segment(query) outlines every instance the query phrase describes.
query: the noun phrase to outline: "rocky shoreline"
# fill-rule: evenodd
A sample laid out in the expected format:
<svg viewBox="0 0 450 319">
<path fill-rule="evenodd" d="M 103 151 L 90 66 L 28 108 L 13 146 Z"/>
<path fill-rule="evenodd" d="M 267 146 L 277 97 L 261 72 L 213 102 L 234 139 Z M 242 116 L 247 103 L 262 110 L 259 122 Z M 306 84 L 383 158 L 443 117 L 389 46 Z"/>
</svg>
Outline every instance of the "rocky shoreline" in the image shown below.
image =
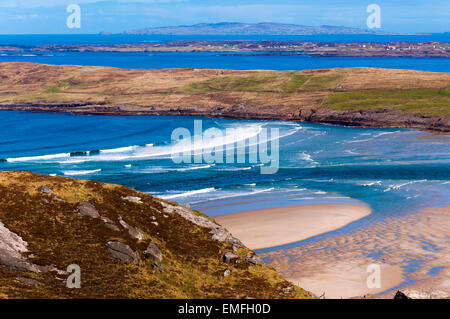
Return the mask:
<svg viewBox="0 0 450 319">
<path fill-rule="evenodd" d="M 12 110 L 45 113 L 69 113 L 81 115 L 117 115 L 124 116 L 155 115 L 162 116 L 166 115 L 189 116 L 202 116 L 214 118 L 244 119 L 251 120 L 267 120 L 304 121 L 337 125 L 363 127 L 386 128 L 411 128 L 440 133 L 450 133 L 450 118 L 433 117 L 407 113 L 400 110 L 386 109 L 350 110 L 333 110 L 322 108 L 302 110 L 297 113 L 254 112 L 237 108 L 226 110 L 214 109 L 207 111 L 199 110 L 189 107 L 182 107 L 166 109 L 155 107 L 148 107 L 144 108 L 134 105 L 105 105 L 78 103 L 24 103 L 22 104 L 0 104 L 0 110 Z"/>
</svg>

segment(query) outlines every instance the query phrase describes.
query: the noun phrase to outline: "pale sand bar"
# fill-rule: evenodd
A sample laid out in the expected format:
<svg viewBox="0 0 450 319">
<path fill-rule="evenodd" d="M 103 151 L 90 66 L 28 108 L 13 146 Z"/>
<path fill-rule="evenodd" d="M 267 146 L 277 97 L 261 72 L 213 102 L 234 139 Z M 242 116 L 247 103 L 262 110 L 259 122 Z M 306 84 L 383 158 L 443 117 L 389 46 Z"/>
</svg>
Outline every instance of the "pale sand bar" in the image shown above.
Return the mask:
<svg viewBox="0 0 450 319">
<path fill-rule="evenodd" d="M 228 229 L 234 236 L 238 238 L 250 249 L 258 249 L 278 246 L 298 241 L 340 228 L 354 221 L 362 218 L 370 214 L 370 208 L 362 205 L 340 204 L 311 204 L 250 211 L 225 215 L 215 217 L 216 221 Z"/>
</svg>

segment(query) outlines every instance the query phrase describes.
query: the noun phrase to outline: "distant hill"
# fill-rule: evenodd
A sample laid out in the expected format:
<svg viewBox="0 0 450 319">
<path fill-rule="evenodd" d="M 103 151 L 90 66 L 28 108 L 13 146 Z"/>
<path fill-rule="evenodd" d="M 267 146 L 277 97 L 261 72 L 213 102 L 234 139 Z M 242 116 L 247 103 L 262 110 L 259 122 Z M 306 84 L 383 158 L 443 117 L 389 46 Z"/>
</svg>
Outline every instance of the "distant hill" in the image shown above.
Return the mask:
<svg viewBox="0 0 450 319">
<path fill-rule="evenodd" d="M 367 31 L 362 29 L 349 27 L 324 25 L 320 26 L 308 26 L 291 24 L 269 23 L 259 23 L 255 24 L 245 23 L 222 22 L 210 24 L 203 23 L 187 26 L 175 26 L 138 29 L 125 31 L 124 34 L 150 34 L 173 35 L 303 35 L 326 34 L 372 34 L 380 32 Z"/>
</svg>

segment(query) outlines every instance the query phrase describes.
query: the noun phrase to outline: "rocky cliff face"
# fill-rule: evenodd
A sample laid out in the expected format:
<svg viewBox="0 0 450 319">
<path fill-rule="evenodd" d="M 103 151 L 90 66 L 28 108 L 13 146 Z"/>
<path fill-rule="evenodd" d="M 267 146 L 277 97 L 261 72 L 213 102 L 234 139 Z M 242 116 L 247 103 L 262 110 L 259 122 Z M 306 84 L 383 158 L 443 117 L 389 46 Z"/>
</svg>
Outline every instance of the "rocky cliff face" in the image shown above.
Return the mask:
<svg viewBox="0 0 450 319">
<path fill-rule="evenodd" d="M 21 172 L 0 172 L 0 297 L 5 298 L 241 298 L 249 297 L 262 298 L 309 298 L 310 294 L 284 280 L 272 269 L 263 265 L 260 259 L 224 228 L 200 213 L 174 203 L 165 201 L 122 186 Z M 68 288 L 67 281 L 79 283 L 79 288 Z M 77 266 L 80 276 L 75 279 Z"/>
</svg>

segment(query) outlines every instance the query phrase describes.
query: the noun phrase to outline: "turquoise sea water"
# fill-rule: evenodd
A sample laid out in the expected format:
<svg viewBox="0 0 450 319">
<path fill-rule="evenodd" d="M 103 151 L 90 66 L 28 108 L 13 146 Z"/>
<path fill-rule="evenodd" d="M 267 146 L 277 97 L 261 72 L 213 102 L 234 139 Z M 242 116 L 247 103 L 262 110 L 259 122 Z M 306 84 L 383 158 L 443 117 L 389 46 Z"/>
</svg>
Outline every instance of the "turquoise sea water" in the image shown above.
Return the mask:
<svg viewBox="0 0 450 319">
<path fill-rule="evenodd" d="M 361 201 L 372 208 L 373 214 L 338 231 L 341 232 L 384 217 L 404 214 L 425 208 L 450 204 L 450 156 L 448 138 L 410 129 L 387 129 L 347 127 L 308 123 L 235 120 L 169 116 L 85 116 L 66 114 L 44 114 L 9 111 L 0 111 L 0 122 L 2 129 L 0 136 L 0 169 L 5 170 L 28 170 L 39 173 L 98 180 L 104 182 L 122 184 L 158 196 L 190 205 L 212 216 L 254 209 L 312 203 L 355 203 Z M 258 136 L 263 128 L 279 128 L 280 168 L 276 174 L 261 174 L 261 163 L 249 163 L 247 155 L 245 163 L 237 164 L 218 163 L 174 164 L 171 155 L 185 149 L 171 140 L 171 134 L 175 128 L 184 127 L 194 134 L 194 120 L 202 120 L 204 130 L 214 127 L 224 131 L 228 128 L 240 128 L 239 140 Z M 216 139 L 207 145 L 222 145 L 224 140 Z"/>
</svg>

